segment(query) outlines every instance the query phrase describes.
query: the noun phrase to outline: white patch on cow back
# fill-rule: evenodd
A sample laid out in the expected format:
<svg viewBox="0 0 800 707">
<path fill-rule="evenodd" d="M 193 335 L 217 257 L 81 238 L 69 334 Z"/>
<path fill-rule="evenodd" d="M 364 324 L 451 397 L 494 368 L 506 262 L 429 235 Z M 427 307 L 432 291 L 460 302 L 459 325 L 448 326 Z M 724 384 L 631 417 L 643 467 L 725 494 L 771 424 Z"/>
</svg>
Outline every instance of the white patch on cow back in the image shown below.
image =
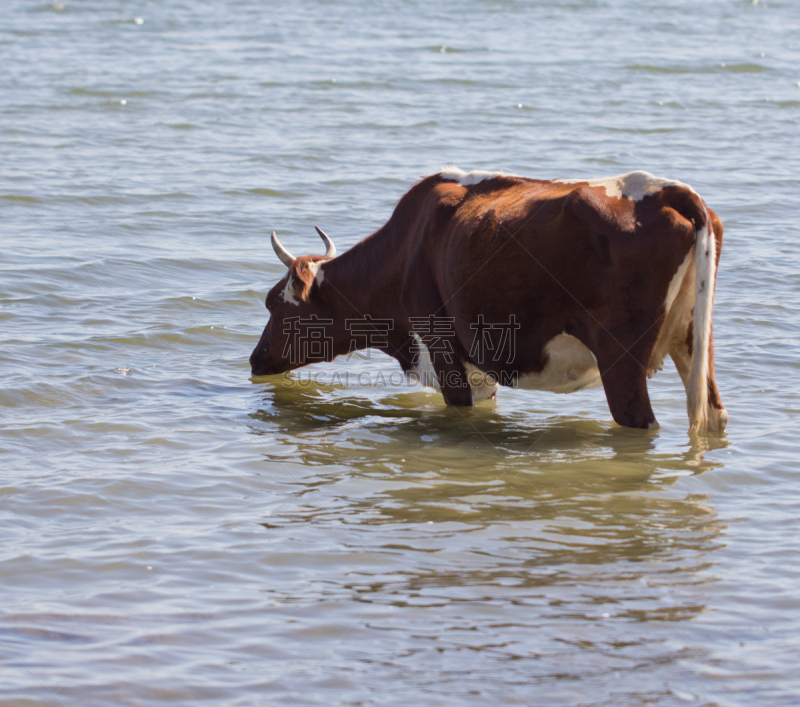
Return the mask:
<svg viewBox="0 0 800 707">
<path fill-rule="evenodd" d="M 467 377 L 473 396 L 473 402 L 477 402 L 481 400 L 494 399 L 499 386 L 499 384 L 492 375 L 485 372 L 468 362 L 464 362 Z"/>
<path fill-rule="evenodd" d="M 559 393 L 569 393 L 588 388 L 599 387 L 602 383 L 596 359 L 592 352 L 577 338 L 566 333 L 562 333 L 554 337 L 546 343 L 544 350 L 548 358 L 545 368 L 541 372 L 521 374 L 515 387 Z"/>
<path fill-rule="evenodd" d="M 515 175 L 500 171 L 490 171 L 474 170 L 467 173 L 454 165 L 441 169 L 440 176 L 444 179 L 450 181 L 455 181 L 464 186 L 468 186 L 476 184 L 488 179 L 493 179 L 499 177 L 514 177 Z"/>
<path fill-rule="evenodd" d="M 430 387 L 440 390 L 439 382 L 430 356 L 430 352 L 420 336 L 415 332 L 411 332 L 411 335 L 414 340 L 417 359 L 413 367 L 406 372 L 406 376 L 410 382 L 417 383 L 426 387 Z"/>
<path fill-rule="evenodd" d="M 315 282 L 319 287 L 323 282 L 325 277 L 325 273 L 322 269 L 322 263 L 316 264 Z"/>
<path fill-rule="evenodd" d="M 584 183 L 592 187 L 604 187 L 607 196 L 617 198 L 624 197 L 638 202 L 645 197 L 656 193 L 663 188 L 669 186 L 676 186 L 685 188 L 695 193 L 694 189 L 688 185 L 679 181 L 659 178 L 645 171 L 634 171 L 620 176 L 596 179 L 557 179 L 552 181 L 557 183 L 570 184 L 579 184 Z"/>
</svg>

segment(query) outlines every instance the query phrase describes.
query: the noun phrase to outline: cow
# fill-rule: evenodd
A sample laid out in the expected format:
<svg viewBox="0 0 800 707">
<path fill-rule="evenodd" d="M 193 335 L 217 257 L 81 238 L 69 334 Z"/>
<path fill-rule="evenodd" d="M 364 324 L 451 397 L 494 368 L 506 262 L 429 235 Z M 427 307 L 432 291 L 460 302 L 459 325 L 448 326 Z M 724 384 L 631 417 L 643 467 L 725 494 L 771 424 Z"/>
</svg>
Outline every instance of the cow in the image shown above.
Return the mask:
<svg viewBox="0 0 800 707">
<path fill-rule="evenodd" d="M 449 406 L 468 406 L 481 399 L 494 397 L 499 385 L 566 393 L 602 385 L 614 422 L 627 427 L 657 429 L 646 385 L 669 353 L 686 389 L 690 431 L 723 431 L 728 421 L 713 374 L 712 307 L 723 232 L 721 221 L 689 185 L 638 171 L 611 178 L 538 180 L 500 172 L 465 171 L 452 167 L 420 180 L 401 198 L 387 224 L 340 255 L 325 232 L 317 230 L 326 246 L 326 255 L 292 256 L 272 232 L 272 248 L 289 270 L 265 297 L 270 318 L 250 359 L 253 376 L 276 374 L 371 346 L 393 356 L 410 378 L 437 386 Z M 299 346 L 298 326 L 305 321 L 324 328 L 324 346 Z M 353 321 L 359 322 L 360 336 L 354 334 Z"/>
</svg>

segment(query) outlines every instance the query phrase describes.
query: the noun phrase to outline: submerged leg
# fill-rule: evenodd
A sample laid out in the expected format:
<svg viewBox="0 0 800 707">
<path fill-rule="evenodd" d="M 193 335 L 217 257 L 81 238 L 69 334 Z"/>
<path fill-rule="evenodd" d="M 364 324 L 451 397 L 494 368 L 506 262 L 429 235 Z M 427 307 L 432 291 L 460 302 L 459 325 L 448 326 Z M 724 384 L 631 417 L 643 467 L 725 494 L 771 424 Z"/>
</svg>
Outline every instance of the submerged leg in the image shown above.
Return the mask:
<svg viewBox="0 0 800 707">
<path fill-rule="evenodd" d="M 709 344 L 708 402 L 708 429 L 716 431 L 723 431 L 727 425 L 728 415 L 722 403 L 714 375 L 713 336 L 712 332 Z M 691 328 L 675 337 L 670 346 L 669 353 L 683 382 L 688 396 L 689 383 L 692 360 L 692 333 Z"/>
<path fill-rule="evenodd" d="M 412 367 L 406 372 L 412 380 L 428 387 L 436 387 L 442 393 L 445 403 L 449 406 L 473 406 L 473 396 L 465 368 L 459 361 L 456 352 L 449 348 L 445 351 L 437 351 L 432 355 L 424 340 L 418 335 L 413 334 L 408 350 L 408 360 L 412 362 Z"/>
<path fill-rule="evenodd" d="M 618 345 L 602 351 L 596 352 L 601 378 L 612 417 L 619 425 L 644 429 L 656 429 L 658 425 L 652 409 L 647 388 L 646 368 L 636 355 L 644 353 L 636 347 L 628 353 Z M 648 357 L 641 355 L 641 361 L 646 362 Z"/>
<path fill-rule="evenodd" d="M 454 361 L 452 363 L 440 362 L 435 363 L 436 374 L 445 403 L 449 406 L 472 406 L 474 403 L 472 391 L 466 371 L 461 364 Z"/>
</svg>

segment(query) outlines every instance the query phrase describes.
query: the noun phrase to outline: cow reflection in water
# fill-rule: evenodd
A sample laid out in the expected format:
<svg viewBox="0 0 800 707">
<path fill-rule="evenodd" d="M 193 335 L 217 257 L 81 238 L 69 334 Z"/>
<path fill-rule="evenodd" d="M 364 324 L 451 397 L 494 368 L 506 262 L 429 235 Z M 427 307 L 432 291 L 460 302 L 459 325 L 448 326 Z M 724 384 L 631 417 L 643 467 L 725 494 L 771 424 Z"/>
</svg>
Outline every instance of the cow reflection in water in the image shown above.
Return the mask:
<svg viewBox="0 0 800 707">
<path fill-rule="evenodd" d="M 445 551 L 454 534 L 461 544 L 485 545 L 485 561 L 496 568 L 497 578 L 517 576 L 527 584 L 553 581 L 555 575 L 537 578 L 530 569 L 575 563 L 603 566 L 620 562 L 666 559 L 680 541 L 682 551 L 707 552 L 714 548 L 721 526 L 706 497 L 678 495 L 669 490 L 676 479 L 688 473 L 702 473 L 721 465 L 702 458 L 709 442 L 715 447 L 727 446 L 724 438 L 700 438 L 687 450 L 671 453 L 657 447 L 658 438 L 576 417 L 531 424 L 536 416 L 520 413 L 498 415 L 492 408 L 432 412 L 411 408 L 423 398 L 418 394 L 397 395 L 397 406 L 376 403 L 338 391 L 275 386 L 265 398 L 263 409 L 252 415 L 251 432 L 287 442 L 269 445 L 263 453 L 270 480 L 286 486 L 279 509 L 269 519 L 270 526 L 320 524 L 331 529 L 360 526 L 388 526 L 372 531 L 380 536 L 390 531 L 413 545 L 424 538 L 427 548 Z M 457 563 L 420 582 L 440 582 L 449 571 L 463 579 L 468 570 Z M 508 554 L 526 553 L 513 568 L 504 567 L 498 545 L 508 545 Z M 492 582 L 492 570 L 482 570 L 482 580 Z M 431 522 L 436 526 L 434 535 L 420 529 Z M 495 527 L 483 540 L 481 532 Z"/>
<path fill-rule="evenodd" d="M 649 489 L 654 479 L 668 481 L 682 475 L 702 473 L 721 466 L 717 461 L 704 459 L 705 452 L 729 446 L 726 437 L 695 437 L 687 447 L 674 452 L 657 448 L 658 438 L 578 416 L 545 417 L 536 413 L 505 411 L 501 414 L 493 407 L 431 409 L 428 395 L 421 393 L 400 393 L 375 401 L 346 389 L 283 380 L 270 388 L 259 411 L 251 414 L 253 434 L 286 440 L 296 457 L 292 461 L 311 466 L 339 465 L 366 474 L 379 468 L 408 470 L 414 464 L 426 472 L 469 470 L 470 477 L 476 469 L 486 467 L 486 479 L 497 480 L 507 469 L 518 469 L 524 476 L 550 467 L 562 481 L 570 475 L 564 470 L 572 465 L 587 465 L 592 469 L 580 483 L 588 489 L 593 483 L 632 484 L 629 490 Z M 280 444 L 272 461 L 287 459 Z M 605 470 L 597 477 L 595 467 Z"/>
<path fill-rule="evenodd" d="M 289 271 L 265 299 L 271 317 L 250 359 L 253 376 L 276 374 L 370 346 L 395 357 L 405 372 L 437 386 L 449 406 L 469 406 L 482 397 L 493 398 L 500 384 L 566 393 L 602 384 L 613 419 L 622 426 L 650 429 L 657 427 L 646 384 L 670 354 L 685 385 L 691 431 L 724 430 L 727 418 L 714 377 L 711 319 L 717 267 L 722 243 L 722 223 L 691 187 L 639 171 L 603 180 L 535 180 L 494 172 L 466 172 L 453 168 L 422 180 L 402 198 L 386 225 L 339 257 L 331 240 L 319 230 L 327 249 L 324 256 L 293 257 L 273 235 L 273 248 Z M 491 328 L 502 322 L 513 326 L 515 339 L 511 355 L 487 358 L 474 346 L 476 326 L 482 321 L 491 327 L 480 335 L 494 351 L 501 347 L 503 331 Z M 351 323 L 357 319 L 381 335 L 379 343 L 354 334 Z M 443 321 L 450 327 L 445 349 L 436 326 Z M 420 331 L 419 322 L 432 323 Z"/>
</svg>

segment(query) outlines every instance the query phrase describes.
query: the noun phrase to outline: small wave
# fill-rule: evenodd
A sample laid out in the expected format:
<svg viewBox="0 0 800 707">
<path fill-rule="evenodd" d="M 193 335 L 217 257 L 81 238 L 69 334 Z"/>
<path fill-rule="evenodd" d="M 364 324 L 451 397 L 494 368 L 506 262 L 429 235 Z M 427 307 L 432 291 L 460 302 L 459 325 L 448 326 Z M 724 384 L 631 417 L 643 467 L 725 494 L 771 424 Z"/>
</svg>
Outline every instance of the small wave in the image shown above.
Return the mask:
<svg viewBox="0 0 800 707">
<path fill-rule="evenodd" d="M 258 196 L 263 196 L 284 198 L 299 197 L 305 196 L 305 194 L 297 193 L 266 188 L 253 188 L 244 190 L 246 193 Z M 239 190 L 232 190 L 225 193 L 243 193 Z"/>
<path fill-rule="evenodd" d="M 661 66 L 646 64 L 630 64 L 625 67 L 630 70 L 662 74 L 678 75 L 681 74 L 703 74 L 716 73 L 721 71 L 735 73 L 756 73 L 770 71 L 770 68 L 756 63 L 743 63 L 739 64 L 726 64 L 711 66 L 689 66 L 685 65 L 673 66 Z"/>
<path fill-rule="evenodd" d="M 41 203 L 40 199 L 33 197 L 21 195 L 7 194 L 0 194 L 0 199 L 12 201 L 17 201 L 25 203 Z"/>
<path fill-rule="evenodd" d="M 723 71 L 734 73 L 758 73 L 772 70 L 770 68 L 756 63 L 742 63 L 740 64 L 730 64 L 732 65 L 725 64 L 720 67 Z"/>
</svg>

